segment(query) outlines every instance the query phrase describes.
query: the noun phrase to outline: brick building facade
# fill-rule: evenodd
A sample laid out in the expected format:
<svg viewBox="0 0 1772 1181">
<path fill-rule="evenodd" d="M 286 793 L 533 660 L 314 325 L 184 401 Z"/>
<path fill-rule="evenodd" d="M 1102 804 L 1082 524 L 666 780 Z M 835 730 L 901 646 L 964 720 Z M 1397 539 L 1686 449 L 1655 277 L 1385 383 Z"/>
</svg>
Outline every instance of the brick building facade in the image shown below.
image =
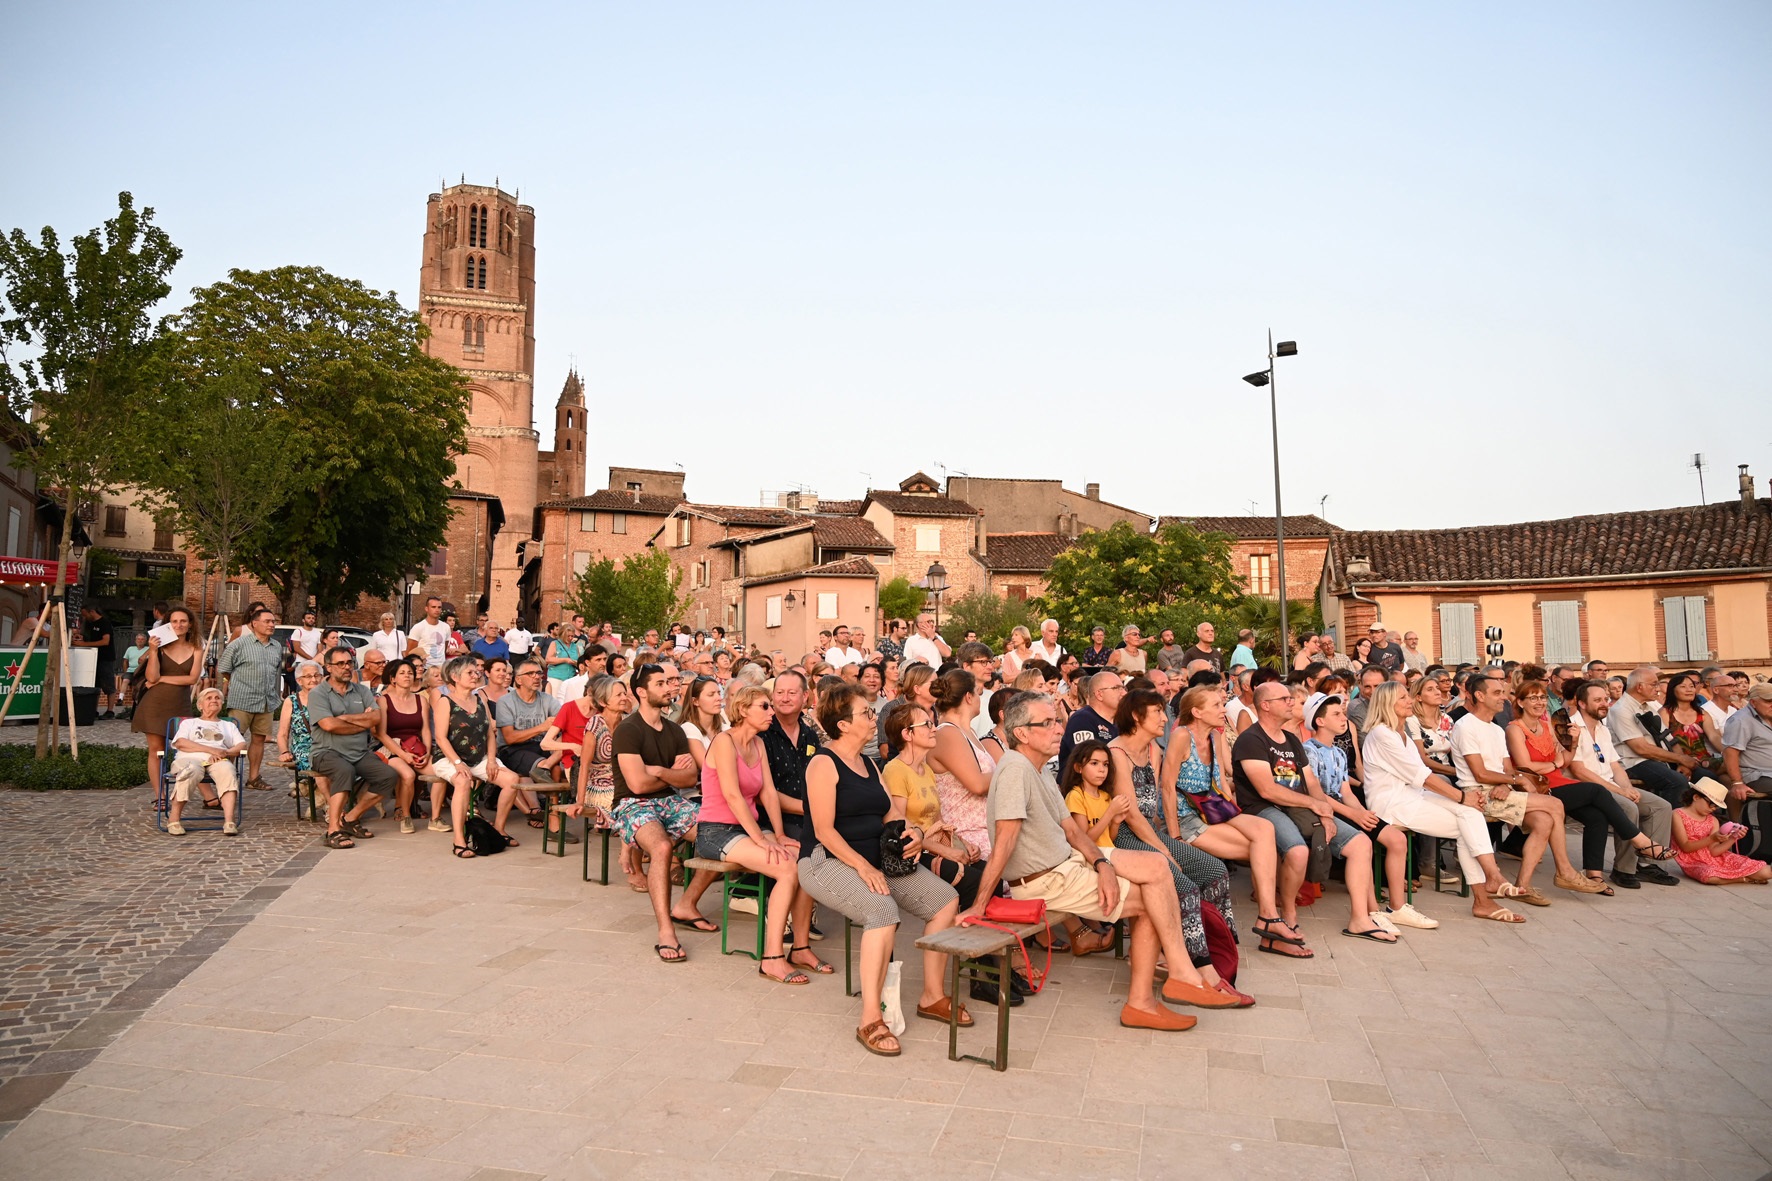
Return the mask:
<svg viewBox="0 0 1772 1181">
<path fill-rule="evenodd" d="M 863 499 L 861 514 L 892 546 L 891 559 L 879 570 L 883 581 L 903 577 L 915 585 L 924 583 L 929 567 L 938 561 L 947 571 L 948 596 L 958 598 L 988 586 L 986 572 L 976 553 L 987 544 L 983 528 L 983 514 L 971 504 L 943 494 L 934 480 L 919 471 L 901 483 L 898 491 L 870 490 Z"/>
<path fill-rule="evenodd" d="M 1162 516 L 1160 524 L 1182 521 L 1201 533 L 1224 533 L 1232 537 L 1231 558 L 1233 573 L 1243 579 L 1248 594 L 1271 598 L 1277 597 L 1279 575 L 1275 526 L 1273 517 L 1233 516 L 1177 517 Z M 1284 517 L 1287 599 L 1307 601 L 1316 595 L 1332 525 L 1314 514 Z"/>
</svg>

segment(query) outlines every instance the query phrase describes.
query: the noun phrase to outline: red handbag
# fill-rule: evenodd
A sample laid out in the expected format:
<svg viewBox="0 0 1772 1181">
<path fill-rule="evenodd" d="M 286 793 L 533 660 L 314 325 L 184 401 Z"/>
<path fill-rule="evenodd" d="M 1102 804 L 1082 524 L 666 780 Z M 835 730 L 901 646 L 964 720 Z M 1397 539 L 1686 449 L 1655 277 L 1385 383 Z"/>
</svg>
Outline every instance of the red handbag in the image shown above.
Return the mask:
<svg viewBox="0 0 1772 1181">
<path fill-rule="evenodd" d="M 983 916 L 968 917 L 962 924 L 990 928 L 1014 936 L 1024 962 L 1028 965 L 1030 981 L 1036 994 L 1043 989 L 1051 968 L 1050 926 L 1046 920 L 1046 903 L 1040 899 L 1019 900 L 1000 896 L 994 896 L 987 901 Z M 1024 939 L 1006 924 L 1018 924 L 1040 923 L 1046 925 L 1047 937 L 1045 967 L 1035 973 Z"/>
</svg>

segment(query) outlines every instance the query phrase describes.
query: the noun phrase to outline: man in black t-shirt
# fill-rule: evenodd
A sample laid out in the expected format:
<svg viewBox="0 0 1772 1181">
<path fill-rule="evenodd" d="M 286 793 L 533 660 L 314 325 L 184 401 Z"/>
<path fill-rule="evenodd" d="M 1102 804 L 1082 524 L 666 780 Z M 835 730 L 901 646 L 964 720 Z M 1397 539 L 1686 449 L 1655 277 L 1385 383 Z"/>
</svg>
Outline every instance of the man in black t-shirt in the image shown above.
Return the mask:
<svg viewBox="0 0 1772 1181">
<path fill-rule="evenodd" d="M 634 671 L 632 681 L 637 710 L 617 726 L 613 735 L 615 805 L 611 814 L 624 842 L 637 845 L 650 857 L 646 882 L 658 925 L 657 955 L 665 962 L 679 962 L 687 956 L 674 935 L 671 902 L 671 851 L 674 842 L 694 829 L 698 808 L 672 789 L 693 786 L 699 774 L 685 734 L 680 726 L 662 715 L 672 696 L 664 668 L 649 663 Z M 692 918 L 684 924 L 701 928 Z"/>
<path fill-rule="evenodd" d="M 113 706 L 121 706 L 117 685 L 114 635 L 111 624 L 97 608 L 88 606 L 81 610 L 80 635 L 71 641 L 74 647 L 95 648 L 97 660 L 95 682 L 100 697 L 98 718 L 111 717 L 111 711 L 106 705 L 107 701 Z"/>
<path fill-rule="evenodd" d="M 1302 740 L 1283 728 L 1296 707 L 1291 689 L 1278 681 L 1259 685 L 1253 692 L 1256 721 L 1237 739 L 1232 749 L 1233 779 L 1239 809 L 1273 823 L 1281 856 L 1276 895 L 1279 916 L 1271 923 L 1265 915 L 1258 923 L 1262 949 L 1294 958 L 1309 958 L 1297 928 L 1297 895 L 1306 875 L 1310 844 L 1286 809 L 1307 809 L 1329 829 L 1330 852 L 1346 858 L 1345 875 L 1352 908 L 1346 934 L 1379 942 L 1395 942 L 1396 936 L 1381 928 L 1362 904 L 1371 894 L 1371 840 L 1337 815 L 1317 781 Z"/>
<path fill-rule="evenodd" d="M 1183 668 L 1197 660 L 1206 660 L 1214 671 L 1222 676 L 1225 670 L 1223 653 L 1214 647 L 1215 635 L 1215 626 L 1209 622 L 1201 622 L 1196 629 L 1197 643 L 1184 651 Z"/>
<path fill-rule="evenodd" d="M 1369 629 L 1369 636 L 1371 643 L 1367 664 L 1379 666 L 1388 673 L 1396 671 L 1404 667 L 1404 652 L 1400 645 L 1389 642 L 1387 628 L 1380 622 L 1374 622 Z"/>
</svg>

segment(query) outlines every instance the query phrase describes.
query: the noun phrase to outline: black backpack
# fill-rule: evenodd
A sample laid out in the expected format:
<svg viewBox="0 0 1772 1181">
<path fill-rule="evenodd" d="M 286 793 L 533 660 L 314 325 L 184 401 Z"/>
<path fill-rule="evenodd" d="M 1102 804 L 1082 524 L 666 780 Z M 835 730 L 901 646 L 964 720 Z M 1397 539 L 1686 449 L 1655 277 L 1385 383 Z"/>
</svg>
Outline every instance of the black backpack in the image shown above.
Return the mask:
<svg viewBox="0 0 1772 1181">
<path fill-rule="evenodd" d="M 467 844 L 477 856 L 487 856 L 506 851 L 510 843 L 509 838 L 500 833 L 491 823 L 478 816 L 469 816 L 464 823 L 464 834 Z"/>
</svg>

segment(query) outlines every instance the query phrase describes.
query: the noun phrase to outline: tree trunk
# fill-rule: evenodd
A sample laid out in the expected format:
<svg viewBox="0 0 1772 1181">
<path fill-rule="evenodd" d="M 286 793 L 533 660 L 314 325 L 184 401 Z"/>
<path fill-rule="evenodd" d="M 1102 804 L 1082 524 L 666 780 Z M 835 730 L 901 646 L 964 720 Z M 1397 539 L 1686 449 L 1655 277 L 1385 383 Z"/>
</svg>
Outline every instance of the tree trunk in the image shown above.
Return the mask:
<svg viewBox="0 0 1772 1181">
<path fill-rule="evenodd" d="M 61 699 L 59 673 L 62 661 L 61 642 L 61 629 L 54 626 L 50 618 L 45 674 L 39 710 L 36 744 L 36 758 L 41 759 L 48 757 L 52 728 L 59 724 Z M 70 489 L 67 494 L 64 519 L 57 566 L 49 597 L 43 605 L 45 613 L 51 612 L 56 602 L 65 596 L 65 571 L 70 560 L 77 517 L 77 493 Z M 78 624 L 71 622 L 70 629 Z"/>
</svg>

